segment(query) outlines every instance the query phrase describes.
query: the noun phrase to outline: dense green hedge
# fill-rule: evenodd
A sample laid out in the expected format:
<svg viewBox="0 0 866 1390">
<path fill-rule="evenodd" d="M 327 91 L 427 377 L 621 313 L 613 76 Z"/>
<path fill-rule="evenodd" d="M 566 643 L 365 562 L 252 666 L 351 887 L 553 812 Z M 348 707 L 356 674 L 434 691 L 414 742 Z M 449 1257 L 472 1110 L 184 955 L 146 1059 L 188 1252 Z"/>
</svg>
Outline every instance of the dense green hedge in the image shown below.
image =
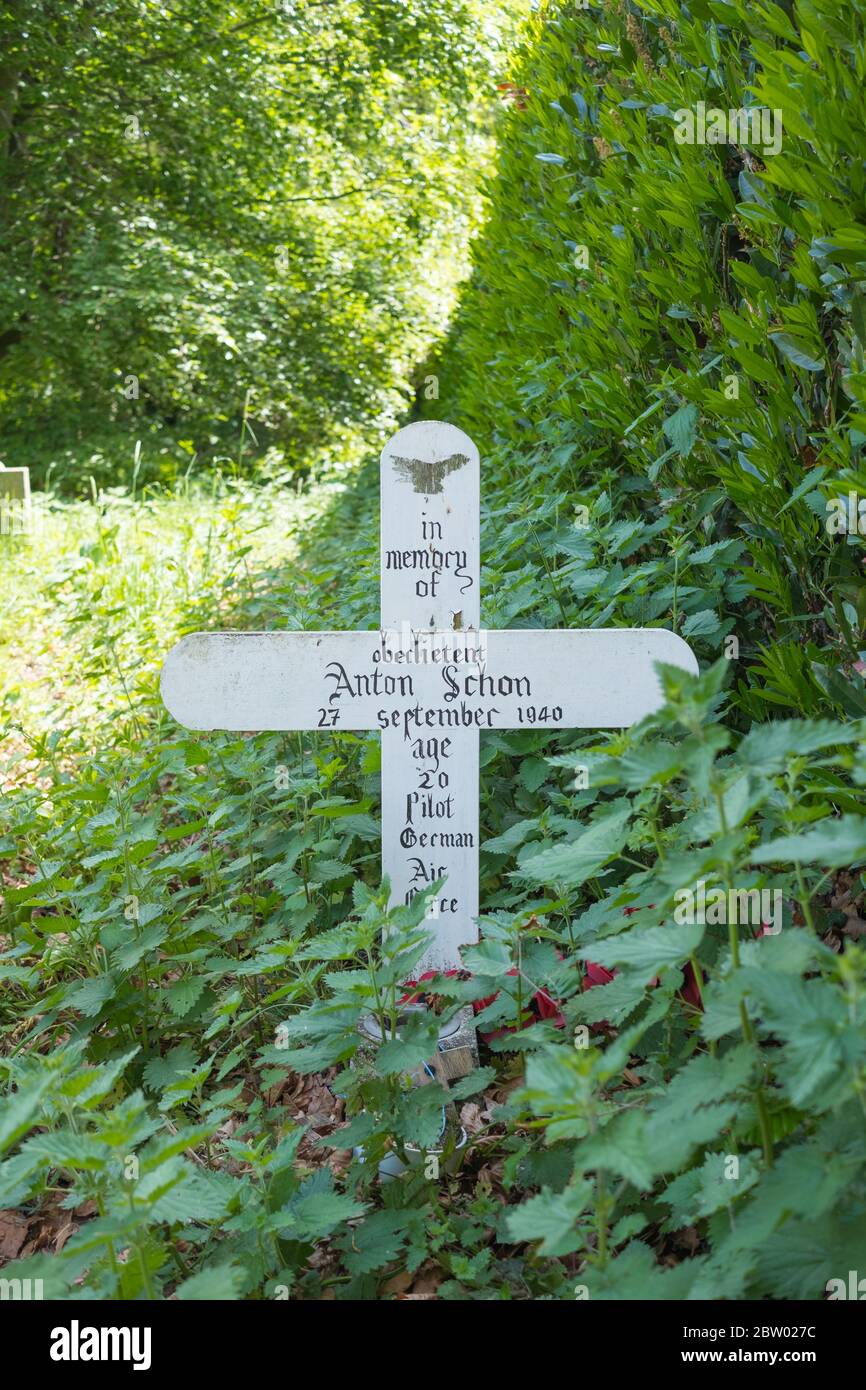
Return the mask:
<svg viewBox="0 0 866 1390">
<path fill-rule="evenodd" d="M 486 155 L 475 99 L 480 87 L 488 109 L 497 11 L 487 0 L 441 0 L 440 4 L 301 0 L 204 0 L 167 10 L 144 0 L 108 0 L 97 8 L 38 0 L 11 0 L 0 12 L 0 414 L 5 463 L 30 463 L 41 482 L 51 461 L 55 486 L 86 494 L 89 472 L 101 482 L 128 481 L 135 438 L 143 439 L 142 480 L 183 471 L 196 451 L 200 469 L 214 454 L 246 459 L 274 441 L 294 465 L 305 465 L 333 448 L 343 459 L 384 412 L 391 419 L 413 399 L 412 365 L 442 325 L 461 247 L 473 222 L 473 166 Z"/>
<path fill-rule="evenodd" d="M 662 624 L 682 632 L 710 671 L 694 688 L 672 681 L 668 714 L 630 736 L 546 758 L 542 741 L 519 735 L 488 749 L 484 904 L 515 909 L 515 878 L 566 896 L 566 924 L 550 918 L 532 947 L 489 918 L 484 929 L 560 998 L 575 989 L 568 967 L 542 963 L 552 938 L 560 952 L 620 969 L 615 981 L 565 1004 L 567 1021 L 622 1026 L 620 1039 L 592 1064 L 550 1045 L 529 1061 L 522 1115 L 543 1119 L 548 1147 L 568 1147 L 568 1181 L 546 1185 L 504 1223 L 511 1235 L 541 1238 L 541 1255 L 583 1251 L 590 1297 L 815 1296 L 865 1249 L 863 1147 L 865 958 L 856 941 L 864 897 L 863 738 L 866 593 L 863 539 L 827 525 L 828 503 L 864 491 L 866 297 L 864 190 L 863 6 L 621 2 L 598 8 L 549 3 L 532 20 L 506 96 L 498 174 L 488 190 L 488 220 L 441 368 L 444 414 L 472 431 L 485 456 L 487 622 L 514 625 Z M 707 925 L 685 978 L 703 980 L 700 1006 L 646 1004 L 647 968 L 686 951 L 669 940 L 676 891 L 703 880 L 725 888 L 767 886 L 785 899 L 782 934 L 752 942 L 748 929 Z M 752 105 L 782 114 L 782 146 L 679 143 L 676 129 L 699 104 L 727 112 Z M 621 862 L 586 882 L 580 847 L 622 848 L 625 809 L 633 814 L 624 852 L 646 867 L 633 873 Z M 681 1226 L 697 1237 L 699 1256 L 660 1276 L 645 1246 L 675 1254 Z M 617 1070 L 632 1049 L 645 1060 L 643 1094 L 621 1093 Z M 724 1156 L 737 1153 L 752 1174 L 727 1185 Z M 574 797 L 568 774 L 581 766 L 590 788 Z M 599 1222 L 595 1240 L 579 1228 L 588 1204 Z M 610 1261 L 606 1222 L 613 1213 L 620 1250 Z M 575 806 L 594 823 L 575 843 Z"/>
<path fill-rule="evenodd" d="M 755 717 L 769 706 L 801 714 L 866 712 L 862 677 L 851 669 L 864 655 L 863 539 L 827 534 L 825 499 L 864 491 L 866 294 L 864 16 L 863 4 L 667 3 L 543 6 L 530 27 L 505 125 L 498 177 L 490 189 L 490 216 L 443 368 L 443 401 L 501 459 L 504 476 L 531 468 L 532 493 L 562 489 L 565 507 L 584 501 L 628 526 L 639 519 L 654 524 L 654 554 L 668 552 L 677 601 L 656 589 L 649 608 L 633 576 L 616 597 L 620 620 L 672 619 L 707 657 L 736 650 L 724 637 L 736 637 L 738 703 Z M 679 144 L 675 112 L 701 103 L 727 111 L 749 104 L 782 112 L 782 152 L 764 157 L 762 146 Z M 695 564 L 689 545 L 723 547 Z"/>
</svg>

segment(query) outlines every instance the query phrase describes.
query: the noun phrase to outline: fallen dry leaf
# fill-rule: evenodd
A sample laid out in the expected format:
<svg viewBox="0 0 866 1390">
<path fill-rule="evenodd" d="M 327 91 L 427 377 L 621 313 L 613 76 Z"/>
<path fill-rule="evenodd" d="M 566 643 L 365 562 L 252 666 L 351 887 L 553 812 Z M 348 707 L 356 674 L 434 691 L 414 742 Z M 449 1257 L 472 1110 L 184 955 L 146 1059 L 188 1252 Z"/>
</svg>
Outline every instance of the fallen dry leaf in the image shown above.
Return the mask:
<svg viewBox="0 0 866 1390">
<path fill-rule="evenodd" d="M 17 1257 L 26 1238 L 29 1224 L 29 1219 L 19 1212 L 12 1210 L 0 1211 L 0 1264 L 13 1260 Z"/>
<path fill-rule="evenodd" d="M 481 1109 L 476 1102 L 466 1102 L 460 1110 L 460 1121 L 467 1134 L 476 1134 L 484 1128 L 484 1122 Z"/>
<path fill-rule="evenodd" d="M 75 1223 L 70 1219 L 57 1233 L 55 1238 L 54 1247 L 55 1253 L 59 1253 L 63 1248 L 70 1237 L 78 1229 Z"/>
<path fill-rule="evenodd" d="M 402 1301 L 425 1301 L 435 1299 L 437 1295 L 438 1289 L 443 1280 L 443 1272 L 437 1265 L 424 1264 L 410 1291 L 397 1297 Z"/>
</svg>

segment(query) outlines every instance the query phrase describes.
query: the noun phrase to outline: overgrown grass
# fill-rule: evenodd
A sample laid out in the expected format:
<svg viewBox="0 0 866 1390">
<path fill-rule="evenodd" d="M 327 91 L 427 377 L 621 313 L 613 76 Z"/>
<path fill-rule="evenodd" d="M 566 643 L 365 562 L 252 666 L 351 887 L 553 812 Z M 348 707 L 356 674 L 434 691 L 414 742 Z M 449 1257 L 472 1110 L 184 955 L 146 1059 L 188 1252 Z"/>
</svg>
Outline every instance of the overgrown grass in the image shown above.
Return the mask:
<svg viewBox="0 0 866 1390">
<path fill-rule="evenodd" d="M 205 485 L 184 483 L 173 489 L 149 489 L 137 496 L 122 487 L 98 492 L 92 501 L 72 503 L 36 493 L 31 534 L 0 538 L 0 638 L 4 651 L 0 698 L 6 720 L 18 724 L 23 736 L 38 741 L 52 735 L 56 750 L 84 755 L 95 750 L 119 719 L 141 729 L 144 718 L 154 718 L 153 691 L 163 656 L 180 632 L 199 626 L 252 622 L 282 602 L 285 625 L 295 625 L 301 611 L 287 586 L 276 600 L 267 582 L 279 567 L 287 574 L 297 558 L 298 538 L 342 485 L 335 483 L 307 487 L 284 480 L 262 485 L 215 475 Z"/>
</svg>

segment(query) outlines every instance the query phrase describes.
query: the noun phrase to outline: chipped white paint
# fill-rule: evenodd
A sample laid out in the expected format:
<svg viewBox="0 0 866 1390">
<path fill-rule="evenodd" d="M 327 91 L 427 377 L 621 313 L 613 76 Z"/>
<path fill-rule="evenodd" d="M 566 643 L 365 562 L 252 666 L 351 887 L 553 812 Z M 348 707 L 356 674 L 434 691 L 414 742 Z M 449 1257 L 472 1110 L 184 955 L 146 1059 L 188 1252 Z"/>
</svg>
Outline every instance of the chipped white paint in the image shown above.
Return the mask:
<svg viewBox="0 0 866 1390">
<path fill-rule="evenodd" d="M 659 708 L 662 694 L 653 663 L 661 661 L 696 673 L 696 660 L 684 640 L 664 629 L 627 629 L 479 631 L 478 452 L 467 436 L 447 424 L 424 422 L 399 431 L 382 453 L 382 625 L 379 632 L 192 633 L 169 653 L 162 672 L 162 699 L 181 724 L 194 729 L 260 730 L 309 729 L 380 730 L 382 735 L 382 858 L 395 901 L 407 900 L 439 877 L 446 881 L 434 904 L 435 945 L 418 969 L 459 966 L 459 946 L 478 938 L 478 740 L 481 729 L 625 727 Z"/>
</svg>

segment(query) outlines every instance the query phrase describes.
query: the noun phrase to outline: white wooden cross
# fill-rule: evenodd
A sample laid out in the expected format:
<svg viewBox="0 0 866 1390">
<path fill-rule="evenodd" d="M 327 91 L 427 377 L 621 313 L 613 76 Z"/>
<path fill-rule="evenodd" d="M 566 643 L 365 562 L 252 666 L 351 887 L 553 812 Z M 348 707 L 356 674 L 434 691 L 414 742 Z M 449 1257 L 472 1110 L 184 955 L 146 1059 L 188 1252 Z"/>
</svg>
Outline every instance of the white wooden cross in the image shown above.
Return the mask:
<svg viewBox="0 0 866 1390">
<path fill-rule="evenodd" d="M 660 661 L 697 673 L 697 662 L 686 642 L 665 629 L 481 630 L 479 596 L 479 455 L 470 438 L 452 425 L 428 420 L 405 427 L 388 442 L 381 456 L 381 616 L 380 631 L 331 632 L 303 631 L 195 633 L 185 637 L 168 653 L 160 688 L 167 708 L 182 725 L 196 730 L 380 730 L 382 735 L 382 866 L 391 881 L 392 902 L 408 901 L 439 878 L 445 881 L 432 906 L 436 940 L 417 970 L 460 967 L 459 946 L 478 940 L 478 778 L 480 729 L 624 728 L 660 707 L 663 697 L 653 663 Z"/>
</svg>

